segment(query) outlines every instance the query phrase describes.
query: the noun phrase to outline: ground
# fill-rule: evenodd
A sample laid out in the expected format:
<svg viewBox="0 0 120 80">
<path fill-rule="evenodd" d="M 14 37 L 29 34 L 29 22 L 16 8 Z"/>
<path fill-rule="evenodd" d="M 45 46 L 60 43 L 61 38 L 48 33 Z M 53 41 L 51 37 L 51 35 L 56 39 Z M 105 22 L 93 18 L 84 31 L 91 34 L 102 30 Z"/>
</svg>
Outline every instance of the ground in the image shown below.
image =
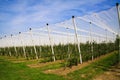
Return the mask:
<svg viewBox="0 0 120 80">
<path fill-rule="evenodd" d="M 15 58 L 6 57 L 0 56 L 0 80 L 120 80 L 120 64 L 118 65 L 116 65 L 112 64 L 116 62 L 117 55 L 112 52 L 112 53 L 104 55 L 95 59 L 92 61 L 85 62 L 82 64 L 77 65 L 79 66 L 73 66 L 72 68 L 68 68 L 68 67 L 65 69 L 62 63 L 65 62 L 59 60 L 55 62 L 50 62 L 42 63 L 41 64 L 39 60 L 26 60 L 22 58 L 17 59 Z"/>
<path fill-rule="evenodd" d="M 98 76 L 95 76 L 97 77 L 93 80 L 120 80 L 120 64 L 119 64 L 117 65 L 116 65 L 111 68 L 103 74 L 102 74 Z"/>
<path fill-rule="evenodd" d="M 89 65 L 93 62 L 95 62 L 101 59 L 106 57 L 107 56 L 109 55 L 104 55 L 102 56 L 101 56 L 91 61 L 90 59 L 88 62 L 83 62 L 83 64 L 78 64 L 77 66 L 73 66 L 72 68 L 67 67 L 66 69 L 63 67 L 58 69 L 48 70 L 44 71 L 44 73 L 50 73 L 59 75 L 63 75 L 63 76 L 67 75 L 67 74 L 75 71 L 80 69 Z"/>
</svg>

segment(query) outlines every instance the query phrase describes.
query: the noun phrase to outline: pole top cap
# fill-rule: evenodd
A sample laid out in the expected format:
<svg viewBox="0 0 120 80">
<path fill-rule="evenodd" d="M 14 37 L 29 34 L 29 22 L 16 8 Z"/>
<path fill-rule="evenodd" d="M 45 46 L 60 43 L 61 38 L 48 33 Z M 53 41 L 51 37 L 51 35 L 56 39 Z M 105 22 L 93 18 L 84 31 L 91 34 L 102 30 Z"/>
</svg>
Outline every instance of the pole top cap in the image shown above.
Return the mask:
<svg viewBox="0 0 120 80">
<path fill-rule="evenodd" d="M 47 26 L 50 24 L 46 23 Z"/>
<path fill-rule="evenodd" d="M 21 32 L 18 33 L 21 34 Z"/>
<path fill-rule="evenodd" d="M 88 22 L 91 24 L 93 22 Z"/>
<path fill-rule="evenodd" d="M 72 16 L 73 19 L 75 16 Z"/>
<path fill-rule="evenodd" d="M 11 36 L 13 36 L 12 33 Z"/>
<path fill-rule="evenodd" d="M 32 30 L 32 28 L 29 28 L 29 30 Z"/>
<path fill-rule="evenodd" d="M 120 5 L 118 4 L 120 3 L 116 3 L 116 6 Z"/>
<path fill-rule="evenodd" d="M 66 29 L 69 29 L 67 26 Z"/>
</svg>

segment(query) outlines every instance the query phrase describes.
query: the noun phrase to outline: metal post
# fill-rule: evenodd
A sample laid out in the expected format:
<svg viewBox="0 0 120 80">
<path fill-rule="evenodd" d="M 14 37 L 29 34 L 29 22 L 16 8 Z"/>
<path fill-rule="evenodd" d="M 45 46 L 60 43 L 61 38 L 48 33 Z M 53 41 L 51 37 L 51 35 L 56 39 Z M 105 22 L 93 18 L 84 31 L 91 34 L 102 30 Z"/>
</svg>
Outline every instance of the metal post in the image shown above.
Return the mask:
<svg viewBox="0 0 120 80">
<path fill-rule="evenodd" d="M 50 32 L 48 25 L 48 23 L 46 24 L 47 26 L 48 34 L 50 43 L 53 56 L 53 60 L 55 61 L 55 58 L 53 46 L 51 39 Z"/>
<path fill-rule="evenodd" d="M 36 59 L 38 59 L 38 55 L 37 52 L 33 39 L 32 29 L 30 27 L 29 31 L 30 29 L 30 33 L 32 40 L 31 38 L 33 46 L 34 47 L 34 51 L 36 55 Z"/>
<path fill-rule="evenodd" d="M 23 43 L 22 36 L 21 37 L 21 32 L 19 32 L 21 42 L 24 54 L 24 57 L 27 58 L 26 56 L 25 47 Z"/>
<path fill-rule="evenodd" d="M 7 46 L 8 50 L 9 56 L 11 56 L 11 52 L 9 46 Z M 8 43 L 10 42 L 6 41 L 7 44 L 10 44 Z M 5 37 L 6 39 L 6 34 Z"/>
<path fill-rule="evenodd" d="M 119 11 L 120 13 L 119 8 L 119 3 L 116 3 L 117 12 L 118 16 L 118 20 L 119 28 L 118 32 L 119 44 L 119 65 L 120 63 L 120 15 Z"/>
<path fill-rule="evenodd" d="M 11 33 L 11 41 L 13 45 L 16 55 L 17 58 L 18 56 L 17 50 L 15 46 L 14 41 L 12 41 L 12 39 L 13 35 Z"/>
<path fill-rule="evenodd" d="M 72 20 L 74 28 L 76 40 L 77 42 L 79 54 L 80 60 L 81 65 L 82 63 L 82 59 L 81 52 L 80 45 L 78 41 L 77 29 L 76 25 L 75 20 L 74 18 L 76 17 L 72 16 Z"/>
<path fill-rule="evenodd" d="M 94 59 L 93 52 L 93 44 L 92 33 L 92 29 L 91 24 L 93 23 L 89 22 L 90 24 L 90 40 L 91 48 L 92 60 Z"/>
</svg>

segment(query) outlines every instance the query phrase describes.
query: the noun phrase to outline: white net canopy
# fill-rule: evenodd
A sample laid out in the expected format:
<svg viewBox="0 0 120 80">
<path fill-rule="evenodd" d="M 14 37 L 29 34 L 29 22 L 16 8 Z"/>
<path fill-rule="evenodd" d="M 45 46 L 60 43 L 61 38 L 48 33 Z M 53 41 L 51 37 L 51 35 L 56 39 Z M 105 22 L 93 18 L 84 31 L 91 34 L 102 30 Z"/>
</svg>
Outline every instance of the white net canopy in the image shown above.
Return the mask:
<svg viewBox="0 0 120 80">
<path fill-rule="evenodd" d="M 23 32 L 20 34 L 16 34 L 12 36 L 10 36 L 4 37 L 0 39 L 0 47 L 5 47 L 10 46 L 8 47 L 17 46 L 25 46 L 42 45 L 48 45 L 52 44 L 55 45 L 62 44 L 75 43 L 76 41 L 75 32 L 72 20 L 72 18 L 70 19 L 59 23 L 53 24 L 49 24 L 47 27 L 47 25 L 38 29 L 32 29 L 32 30 L 27 32 Z M 94 41 L 98 43 L 105 41 L 106 42 L 111 42 L 115 41 L 116 37 L 117 34 L 118 36 L 119 28 L 118 19 L 116 7 L 111 7 L 113 8 L 96 13 L 92 13 L 92 14 L 79 17 L 75 16 L 74 21 L 75 19 L 75 24 L 77 28 L 78 42 L 80 43 L 84 43 L 88 41 Z M 51 44 L 50 42 L 51 40 Z M 120 10 L 120 7 L 119 8 Z M 119 13 L 120 15 L 120 12 Z"/>
</svg>

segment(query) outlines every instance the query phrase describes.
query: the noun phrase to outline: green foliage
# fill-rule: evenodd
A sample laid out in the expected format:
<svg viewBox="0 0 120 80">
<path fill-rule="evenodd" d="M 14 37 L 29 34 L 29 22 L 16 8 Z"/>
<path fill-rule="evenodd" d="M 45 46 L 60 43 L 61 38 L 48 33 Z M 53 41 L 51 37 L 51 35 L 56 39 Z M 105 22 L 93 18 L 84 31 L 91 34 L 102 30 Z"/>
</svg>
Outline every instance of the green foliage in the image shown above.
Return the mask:
<svg viewBox="0 0 120 80">
<path fill-rule="evenodd" d="M 42 63 L 53 61 L 53 56 L 55 56 L 56 60 L 65 60 L 67 64 L 64 65 L 68 65 L 66 66 L 70 67 L 74 65 L 77 65 L 80 61 L 79 54 L 77 46 L 77 44 L 70 44 L 62 45 L 64 44 L 60 44 L 58 45 L 54 45 L 54 51 L 55 55 L 52 55 L 51 46 L 45 45 L 47 46 L 35 46 L 37 52 L 37 56 L 40 58 L 42 58 L 42 61 L 40 62 L 44 62 Z M 85 43 L 81 43 L 80 45 L 82 58 L 83 62 L 87 61 L 92 60 L 92 54 L 94 57 L 95 58 L 96 58 L 100 56 L 113 51 L 118 50 L 118 39 L 116 39 L 115 43 L 110 42 L 108 43 L 103 42 L 101 43 L 97 43 L 95 42 L 91 43 L 89 42 Z M 7 56 L 9 56 L 9 52 L 11 52 L 12 56 L 19 57 L 17 58 L 21 57 L 24 57 L 23 47 L 16 47 L 17 53 L 15 51 L 15 47 L 7 47 L 5 48 L 0 48 L 0 55 Z M 26 46 L 25 49 L 26 55 L 28 60 L 29 59 L 36 59 L 36 56 L 35 51 L 33 46 Z M 93 46 L 93 54 L 92 53 L 91 48 L 92 50 L 91 46 Z"/>
<path fill-rule="evenodd" d="M 90 65 L 87 66 L 81 69 L 68 74 L 67 76 L 69 77 L 66 77 L 70 80 L 93 80 L 93 78 L 97 75 L 101 74 L 106 71 L 112 66 L 118 63 L 118 55 L 120 55 L 116 52 L 112 53 L 106 57 L 101 59 L 100 60 L 90 64 Z"/>
</svg>

